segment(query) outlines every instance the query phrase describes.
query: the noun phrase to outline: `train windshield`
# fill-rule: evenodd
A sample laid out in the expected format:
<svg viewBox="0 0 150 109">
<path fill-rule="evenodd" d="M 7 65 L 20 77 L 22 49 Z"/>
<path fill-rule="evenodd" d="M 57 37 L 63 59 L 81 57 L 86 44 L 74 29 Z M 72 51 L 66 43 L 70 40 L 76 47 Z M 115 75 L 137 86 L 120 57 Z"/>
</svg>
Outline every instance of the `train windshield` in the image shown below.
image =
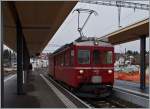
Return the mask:
<svg viewBox="0 0 150 109">
<path fill-rule="evenodd" d="M 93 53 L 93 63 L 96 64 L 100 64 L 100 51 L 98 50 L 94 50 Z"/>
<path fill-rule="evenodd" d="M 112 64 L 112 51 L 103 51 L 101 54 L 101 55 L 103 58 L 102 64 Z"/>
<path fill-rule="evenodd" d="M 78 63 L 81 64 L 90 64 L 90 51 L 88 50 L 78 50 Z"/>
</svg>

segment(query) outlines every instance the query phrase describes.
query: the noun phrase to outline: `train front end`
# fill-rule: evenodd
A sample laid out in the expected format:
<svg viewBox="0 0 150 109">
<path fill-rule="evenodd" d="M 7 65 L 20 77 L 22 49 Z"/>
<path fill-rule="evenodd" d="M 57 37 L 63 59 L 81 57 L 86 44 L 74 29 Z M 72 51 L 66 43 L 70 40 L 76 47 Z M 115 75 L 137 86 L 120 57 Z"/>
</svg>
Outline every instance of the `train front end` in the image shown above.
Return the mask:
<svg viewBox="0 0 150 109">
<path fill-rule="evenodd" d="M 92 97 L 105 97 L 111 94 L 111 90 L 113 86 L 114 80 L 114 49 L 113 47 L 89 46 L 78 46 L 76 49 L 76 66 L 75 68 L 77 73 L 76 74 L 76 78 L 78 85 L 78 91 L 79 91 L 81 96 Z"/>
</svg>

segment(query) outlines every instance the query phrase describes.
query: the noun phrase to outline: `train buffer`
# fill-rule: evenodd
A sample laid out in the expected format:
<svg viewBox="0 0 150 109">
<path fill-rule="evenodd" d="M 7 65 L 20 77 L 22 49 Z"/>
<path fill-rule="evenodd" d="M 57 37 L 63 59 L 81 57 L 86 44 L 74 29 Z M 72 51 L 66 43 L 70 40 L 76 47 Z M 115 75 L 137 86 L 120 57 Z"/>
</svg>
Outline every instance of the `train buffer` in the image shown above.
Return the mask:
<svg viewBox="0 0 150 109">
<path fill-rule="evenodd" d="M 55 82 L 49 79 L 45 75 L 47 74 L 42 73 L 43 69 L 41 72 L 41 70 L 39 71 L 35 71 L 30 74 L 26 84 L 25 83 L 24 88 L 26 92 L 25 94 L 19 95 L 16 94 L 16 79 L 17 79 L 16 75 L 13 75 L 8 78 L 5 79 L 5 84 L 4 88 L 5 92 L 4 99 L 4 107 L 9 108 L 29 108 L 27 107 L 34 108 L 41 108 L 39 107 L 46 108 L 83 108 L 87 108 L 90 106 L 88 105 L 80 99 L 75 96 L 65 89 L 60 86 Z"/>
</svg>

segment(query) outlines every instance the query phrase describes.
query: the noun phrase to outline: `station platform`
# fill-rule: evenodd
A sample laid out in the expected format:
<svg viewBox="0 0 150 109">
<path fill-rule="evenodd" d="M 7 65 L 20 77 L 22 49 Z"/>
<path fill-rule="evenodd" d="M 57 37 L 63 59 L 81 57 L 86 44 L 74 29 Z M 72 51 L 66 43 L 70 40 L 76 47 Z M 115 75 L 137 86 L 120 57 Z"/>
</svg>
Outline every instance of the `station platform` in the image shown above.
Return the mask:
<svg viewBox="0 0 150 109">
<path fill-rule="evenodd" d="M 113 95 L 114 95 L 119 98 L 132 103 L 140 106 L 144 108 L 148 108 L 149 106 L 149 87 L 150 86 L 146 85 L 146 88 L 143 90 L 140 89 L 140 84 L 127 81 L 121 80 L 115 80 L 114 86 L 113 89 Z"/>
<path fill-rule="evenodd" d="M 132 92 L 138 93 L 139 94 L 144 95 L 147 96 L 145 95 L 149 96 L 149 85 L 146 85 L 145 89 L 143 90 L 140 89 L 140 85 L 141 84 L 128 81 L 120 80 L 115 80 L 114 85 L 114 87 L 118 88 L 116 87 L 123 89 L 128 90 Z"/>
<path fill-rule="evenodd" d="M 10 77 L 6 78 L 5 77 L 4 86 L 4 107 L 7 108 L 46 108 L 82 108 L 86 108 L 89 106 L 86 104 L 78 98 L 77 98 L 72 95 L 68 93 L 63 89 L 62 90 L 60 86 L 58 89 L 58 87 L 55 83 L 50 80 L 47 79 L 44 75 L 45 75 L 43 70 L 36 70 L 30 74 L 26 84 L 25 85 L 25 89 L 26 93 L 22 95 L 17 95 L 16 93 L 17 87 L 17 83 L 16 79 L 17 79 L 16 75 L 11 75 Z"/>
</svg>

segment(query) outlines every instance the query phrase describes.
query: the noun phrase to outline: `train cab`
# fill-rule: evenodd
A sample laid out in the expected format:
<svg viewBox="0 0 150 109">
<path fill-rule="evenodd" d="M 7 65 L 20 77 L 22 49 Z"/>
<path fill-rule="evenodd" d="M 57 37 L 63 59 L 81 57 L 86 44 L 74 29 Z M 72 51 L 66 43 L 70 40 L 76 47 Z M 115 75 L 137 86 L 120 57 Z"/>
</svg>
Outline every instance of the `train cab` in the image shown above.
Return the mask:
<svg viewBox="0 0 150 109">
<path fill-rule="evenodd" d="M 86 92 L 95 93 L 100 93 L 105 90 L 107 86 L 112 87 L 114 82 L 114 49 L 113 47 L 110 43 L 102 41 L 98 41 L 94 39 L 88 39 L 83 41 L 79 41 L 77 40 L 70 44 L 64 46 L 59 49 L 52 54 L 51 53 L 50 64 L 50 75 L 57 80 L 62 82 L 66 84 L 70 87 L 78 91 L 88 93 Z"/>
</svg>

